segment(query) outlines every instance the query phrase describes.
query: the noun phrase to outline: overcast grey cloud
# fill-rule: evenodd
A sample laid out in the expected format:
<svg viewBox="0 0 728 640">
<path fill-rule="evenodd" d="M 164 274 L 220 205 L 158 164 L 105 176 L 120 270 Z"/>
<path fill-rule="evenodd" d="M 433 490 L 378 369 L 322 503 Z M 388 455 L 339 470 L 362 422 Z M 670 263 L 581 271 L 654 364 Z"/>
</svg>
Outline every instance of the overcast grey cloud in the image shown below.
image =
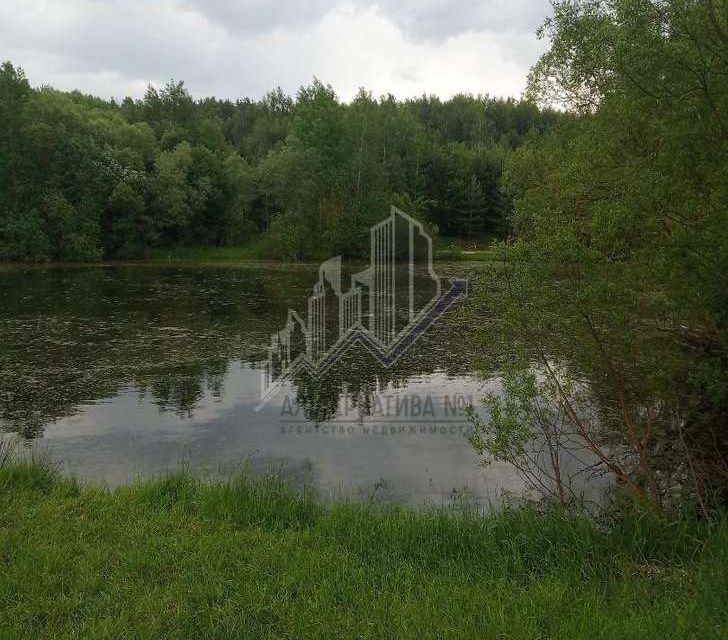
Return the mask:
<svg viewBox="0 0 728 640">
<path fill-rule="evenodd" d="M 362 85 L 377 95 L 391 93 L 401 98 L 428 92 L 445 97 L 460 92 L 518 96 L 523 91 L 526 73 L 545 47 L 533 33 L 549 11 L 548 0 L 462 0 L 450 3 L 444 0 L 383 0 L 379 2 L 326 0 L 267 2 L 263 0 L 125 0 L 66 0 L 62 2 L 34 0 L 0 0 L 0 57 L 23 67 L 34 85 L 49 84 L 62 89 L 77 89 L 102 96 L 141 96 L 149 83 L 159 85 L 172 78 L 183 79 L 195 96 L 212 95 L 234 99 L 246 95 L 256 98 L 278 85 L 290 93 L 316 76 L 332 85 L 341 97 L 348 100 Z"/>
</svg>

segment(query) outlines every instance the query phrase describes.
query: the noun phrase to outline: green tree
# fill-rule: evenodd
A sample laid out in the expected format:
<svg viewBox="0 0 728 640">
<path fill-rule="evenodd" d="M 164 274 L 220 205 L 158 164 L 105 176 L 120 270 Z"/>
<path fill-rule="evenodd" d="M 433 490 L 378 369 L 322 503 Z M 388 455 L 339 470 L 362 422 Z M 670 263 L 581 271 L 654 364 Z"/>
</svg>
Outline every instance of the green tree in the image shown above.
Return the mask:
<svg viewBox="0 0 728 640">
<path fill-rule="evenodd" d="M 154 221 L 149 214 L 142 190 L 132 179 L 118 183 L 110 195 L 106 208 L 104 236 L 105 242 L 105 255 L 112 257 L 133 257 L 142 255 L 157 242 L 157 229 Z"/>
<path fill-rule="evenodd" d="M 707 2 L 667 0 L 593 0 L 557 3 L 545 29 L 552 46 L 532 71 L 529 88 L 534 98 L 558 102 L 580 117 L 569 118 L 554 132 L 520 147 L 507 162 L 507 186 L 514 199 L 513 238 L 501 248 L 506 261 L 499 290 L 488 297 L 500 309 L 490 327 L 510 345 L 523 344 L 531 356 L 520 364 L 536 367 L 553 383 L 570 431 L 580 433 L 585 447 L 595 446 L 604 469 L 614 472 L 635 498 L 656 508 L 671 508 L 681 501 L 706 509 L 710 503 L 728 501 L 728 432 L 728 346 L 726 294 L 728 281 L 728 144 L 725 115 L 728 111 L 728 5 L 724 0 Z M 579 390 L 586 384 L 594 413 L 586 420 L 574 396 L 567 391 L 567 382 Z M 477 425 L 485 434 L 494 425 L 487 422 Z M 558 374 L 553 364 L 566 365 Z"/>
</svg>

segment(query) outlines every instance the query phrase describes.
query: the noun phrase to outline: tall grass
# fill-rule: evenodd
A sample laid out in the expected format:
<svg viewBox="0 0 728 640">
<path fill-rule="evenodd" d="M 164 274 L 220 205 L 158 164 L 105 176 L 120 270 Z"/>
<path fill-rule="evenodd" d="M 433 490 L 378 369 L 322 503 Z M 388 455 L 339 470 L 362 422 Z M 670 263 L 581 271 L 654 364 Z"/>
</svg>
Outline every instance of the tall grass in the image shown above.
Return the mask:
<svg viewBox="0 0 728 640">
<path fill-rule="evenodd" d="M 728 528 L 725 520 L 668 522 L 635 512 L 606 525 L 581 517 L 508 509 L 489 515 L 440 509 L 421 511 L 348 502 L 324 508 L 311 492 L 293 492 L 277 477 L 254 478 L 243 476 L 206 483 L 184 471 L 110 491 L 66 480 L 40 460 L 19 461 L 0 455 L 0 637 L 74 637 L 367 638 L 696 637 L 716 637 L 728 625 Z"/>
</svg>

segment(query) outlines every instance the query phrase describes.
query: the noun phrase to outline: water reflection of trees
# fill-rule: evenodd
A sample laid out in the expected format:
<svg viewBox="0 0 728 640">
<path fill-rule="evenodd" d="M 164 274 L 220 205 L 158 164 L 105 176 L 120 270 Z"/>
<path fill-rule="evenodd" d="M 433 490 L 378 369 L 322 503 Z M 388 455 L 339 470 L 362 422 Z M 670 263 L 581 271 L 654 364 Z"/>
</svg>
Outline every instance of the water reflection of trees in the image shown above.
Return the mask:
<svg viewBox="0 0 728 640">
<path fill-rule="evenodd" d="M 439 371 L 451 377 L 469 374 L 472 370 L 472 361 L 466 347 L 468 337 L 465 328 L 459 325 L 461 318 L 456 315 L 450 315 L 445 317 L 407 353 L 390 368 L 384 368 L 369 351 L 359 345 L 348 350 L 342 358 L 323 376 L 316 378 L 302 369 L 293 380 L 297 404 L 306 419 L 318 423 L 333 419 L 339 410 L 341 401 L 345 400 L 349 408 L 355 409 L 359 416 L 371 415 L 377 395 L 386 389 L 400 389 L 406 386 L 413 377 L 432 374 Z"/>
<path fill-rule="evenodd" d="M 256 362 L 264 356 L 263 347 L 270 333 L 270 316 L 284 315 L 289 301 L 303 298 L 311 273 L 293 270 L 284 274 L 276 269 L 191 269 L 138 267 L 37 268 L 4 270 L 0 279 L 0 416 L 4 430 L 35 438 L 53 420 L 76 413 L 80 405 L 117 395 L 124 387 L 137 387 L 165 409 L 190 416 L 205 390 L 220 394 L 228 361 L 234 358 Z"/>
<path fill-rule="evenodd" d="M 274 265 L 264 268 L 218 268 L 201 270 L 139 266 L 119 267 L 40 268 L 4 270 L 0 278 L 0 419 L 2 429 L 30 438 L 38 437 L 46 426 L 56 419 L 76 414 L 80 406 L 117 395 L 124 389 L 136 389 L 164 410 L 191 418 L 205 395 L 222 396 L 230 362 L 237 359 L 255 364 L 263 359 L 271 331 L 285 316 L 289 306 L 303 307 L 310 288 L 312 269 L 281 269 Z M 387 385 L 400 387 L 412 376 L 442 370 L 453 376 L 471 371 L 461 319 L 453 312 L 418 340 L 414 348 L 389 370 L 383 369 L 368 353 L 350 352 L 319 381 L 303 375 L 294 381 L 298 401 L 308 419 L 321 422 L 334 415 L 343 392 L 365 415 L 377 390 Z"/>
<path fill-rule="evenodd" d="M 228 371 L 229 360 L 225 359 L 216 360 L 212 359 L 205 362 L 199 362 L 159 372 L 146 372 L 138 376 L 136 380 L 136 385 L 142 395 L 150 397 L 153 401 L 163 411 L 172 411 L 181 417 L 192 418 L 196 407 L 207 393 L 215 399 L 222 399 L 225 381 Z"/>
</svg>

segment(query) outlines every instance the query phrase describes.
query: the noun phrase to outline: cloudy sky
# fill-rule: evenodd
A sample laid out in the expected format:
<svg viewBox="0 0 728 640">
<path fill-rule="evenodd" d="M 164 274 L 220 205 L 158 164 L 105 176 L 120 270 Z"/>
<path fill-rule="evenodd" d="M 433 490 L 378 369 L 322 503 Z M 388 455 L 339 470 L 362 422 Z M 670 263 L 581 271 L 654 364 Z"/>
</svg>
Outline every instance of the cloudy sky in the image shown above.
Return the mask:
<svg viewBox="0 0 728 640">
<path fill-rule="evenodd" d="M 459 92 L 519 96 L 524 87 L 525 76 L 546 45 L 534 35 L 549 10 L 548 0 L 296 0 L 58 0 L 0 0 L 0 57 L 23 67 L 33 85 L 49 84 L 60 89 L 75 89 L 105 97 L 142 96 L 148 84 L 161 85 L 171 78 L 184 80 L 193 96 L 213 95 L 233 99 L 244 96 L 257 98 L 278 85 L 291 94 L 315 76 L 332 85 L 342 99 L 349 99 L 361 85 L 378 95 L 390 92 L 400 98 L 427 93 L 447 97 Z"/>
</svg>

